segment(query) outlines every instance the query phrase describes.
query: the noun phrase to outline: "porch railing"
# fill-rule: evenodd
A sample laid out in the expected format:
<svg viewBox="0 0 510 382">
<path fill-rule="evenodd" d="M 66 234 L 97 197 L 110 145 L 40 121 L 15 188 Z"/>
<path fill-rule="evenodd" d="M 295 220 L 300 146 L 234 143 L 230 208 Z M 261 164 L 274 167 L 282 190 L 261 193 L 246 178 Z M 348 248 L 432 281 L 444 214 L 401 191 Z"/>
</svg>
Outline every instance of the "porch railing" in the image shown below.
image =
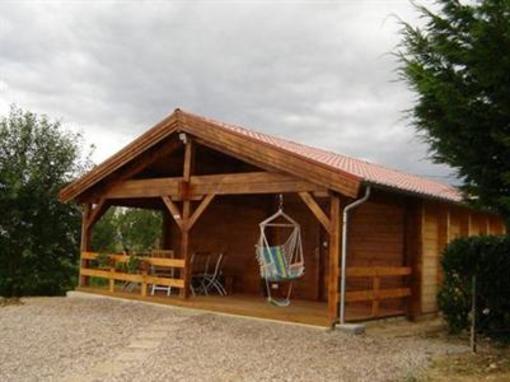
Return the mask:
<svg viewBox="0 0 510 382">
<path fill-rule="evenodd" d="M 149 284 L 168 286 L 178 288 L 184 288 L 184 280 L 182 279 L 159 276 L 149 274 L 149 270 L 151 266 L 162 268 L 184 268 L 184 259 L 179 259 L 143 256 L 136 256 L 140 261 L 141 265 L 138 273 L 127 273 L 118 269 L 117 264 L 122 263 L 127 263 L 131 256 L 120 254 L 108 254 L 109 264 L 108 269 L 102 268 L 90 268 L 90 260 L 97 260 L 99 254 L 94 252 L 82 252 L 81 255 L 80 277 L 94 277 L 108 279 L 110 292 L 115 292 L 115 281 L 122 281 L 136 283 L 140 284 L 140 292 L 143 297 L 147 296 L 147 289 Z"/>
<path fill-rule="evenodd" d="M 351 267 L 347 268 L 347 282 L 353 278 L 363 278 L 371 280 L 372 289 L 349 291 L 346 292 L 346 302 L 372 302 L 371 313 L 370 317 L 375 318 L 380 317 L 380 302 L 383 300 L 408 298 L 411 294 L 411 290 L 408 286 L 409 284 L 408 280 L 403 280 L 403 287 L 393 288 L 381 288 L 381 279 L 386 278 L 394 278 L 398 277 L 402 278 L 411 275 L 412 271 L 411 267 L 383 267 L 375 266 L 373 267 Z"/>
</svg>

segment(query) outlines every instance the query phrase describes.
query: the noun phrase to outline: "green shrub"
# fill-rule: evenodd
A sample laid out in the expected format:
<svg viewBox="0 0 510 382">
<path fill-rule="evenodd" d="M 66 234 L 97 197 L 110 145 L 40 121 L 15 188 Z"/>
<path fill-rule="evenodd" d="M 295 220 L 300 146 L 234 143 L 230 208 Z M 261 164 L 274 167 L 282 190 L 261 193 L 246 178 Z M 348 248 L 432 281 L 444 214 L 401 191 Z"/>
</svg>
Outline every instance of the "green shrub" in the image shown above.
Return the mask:
<svg viewBox="0 0 510 382">
<path fill-rule="evenodd" d="M 457 239 L 450 243 L 445 250 L 441 261 L 444 273 L 444 283 L 438 295 L 438 305 L 442 311 L 452 333 L 458 333 L 469 327 L 472 295 L 472 278 L 476 275 L 476 290 L 477 308 L 476 312 L 477 330 L 487 336 L 510 339 L 510 236 L 481 236 Z"/>
<path fill-rule="evenodd" d="M 58 200 L 58 191 L 91 165 L 82 154 L 82 141 L 79 136 L 62 128 L 59 123 L 23 110 L 13 107 L 7 116 L 0 118 L 0 296 L 61 295 L 74 286 L 76 282 L 81 213 L 77 205 L 72 203 L 64 204 Z"/>
</svg>

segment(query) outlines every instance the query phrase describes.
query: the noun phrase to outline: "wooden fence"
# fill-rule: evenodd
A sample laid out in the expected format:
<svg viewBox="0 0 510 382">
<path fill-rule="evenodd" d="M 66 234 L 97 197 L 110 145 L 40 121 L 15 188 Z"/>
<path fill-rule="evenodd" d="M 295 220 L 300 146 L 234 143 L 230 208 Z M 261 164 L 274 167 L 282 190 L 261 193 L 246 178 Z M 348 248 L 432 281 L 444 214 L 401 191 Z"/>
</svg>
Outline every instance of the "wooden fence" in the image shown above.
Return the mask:
<svg viewBox="0 0 510 382">
<path fill-rule="evenodd" d="M 353 291 L 346 291 L 346 302 L 357 302 L 372 301 L 371 317 L 376 318 L 380 316 L 379 307 L 381 300 L 406 298 L 412 295 L 409 287 L 391 288 L 381 289 L 381 278 L 390 278 L 410 276 L 412 271 L 410 267 L 381 267 L 375 266 L 373 267 L 351 267 L 347 268 L 347 279 L 354 278 L 368 278 L 372 280 L 372 288 L 367 290 Z M 408 285 L 408 283 L 403 284 Z"/>
<path fill-rule="evenodd" d="M 184 279 L 173 278 L 151 275 L 149 273 L 149 267 L 154 266 L 160 268 L 184 268 L 184 259 L 179 259 L 155 257 L 136 256 L 144 266 L 140 266 L 140 273 L 129 273 L 123 272 L 117 269 L 117 263 L 127 263 L 131 256 L 119 254 L 108 254 L 108 259 L 110 260 L 109 269 L 90 268 L 88 264 L 90 260 L 97 260 L 99 254 L 92 252 L 81 252 L 81 259 L 80 276 L 104 278 L 109 280 L 109 288 L 110 292 L 115 292 L 115 281 L 123 281 L 127 282 L 140 283 L 140 294 L 145 297 L 147 294 L 147 286 L 151 284 L 167 286 L 178 288 L 184 288 Z"/>
</svg>

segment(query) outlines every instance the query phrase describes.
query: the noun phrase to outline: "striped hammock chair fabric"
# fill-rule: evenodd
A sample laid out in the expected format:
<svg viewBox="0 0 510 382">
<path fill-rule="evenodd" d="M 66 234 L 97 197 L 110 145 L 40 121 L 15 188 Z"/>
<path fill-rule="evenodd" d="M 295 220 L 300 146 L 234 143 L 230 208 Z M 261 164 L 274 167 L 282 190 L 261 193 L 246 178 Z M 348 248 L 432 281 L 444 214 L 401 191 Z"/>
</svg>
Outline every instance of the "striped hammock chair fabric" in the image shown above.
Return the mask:
<svg viewBox="0 0 510 382">
<path fill-rule="evenodd" d="M 259 251 L 258 256 L 261 263 L 261 277 L 272 282 L 287 281 L 293 280 L 301 277 L 304 272 L 304 267 L 302 263 L 289 265 L 287 258 L 285 255 L 285 246 L 259 247 Z"/>
</svg>

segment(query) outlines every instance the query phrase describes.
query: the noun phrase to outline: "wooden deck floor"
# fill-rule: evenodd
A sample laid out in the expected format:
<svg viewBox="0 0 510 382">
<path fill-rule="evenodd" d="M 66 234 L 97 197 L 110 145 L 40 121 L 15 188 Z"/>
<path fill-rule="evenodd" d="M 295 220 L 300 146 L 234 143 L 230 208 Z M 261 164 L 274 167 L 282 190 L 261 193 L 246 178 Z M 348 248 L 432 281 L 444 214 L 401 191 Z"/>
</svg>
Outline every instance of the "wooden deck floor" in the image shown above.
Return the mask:
<svg viewBox="0 0 510 382">
<path fill-rule="evenodd" d="M 272 305 L 263 297 L 251 295 L 209 296 L 201 296 L 191 297 L 186 300 L 176 296 L 151 296 L 143 297 L 138 293 L 132 293 L 121 291 L 110 292 L 106 289 L 86 287 L 79 287 L 78 291 L 122 298 L 133 300 L 144 301 L 195 309 L 245 316 L 326 327 L 329 325 L 327 317 L 327 303 L 294 299 L 288 307 L 283 308 Z M 369 315 L 369 309 L 351 307 L 346 310 L 346 320 L 351 321 L 358 321 L 366 319 Z M 391 316 L 398 315 L 398 311 L 386 311 L 383 316 Z"/>
</svg>

